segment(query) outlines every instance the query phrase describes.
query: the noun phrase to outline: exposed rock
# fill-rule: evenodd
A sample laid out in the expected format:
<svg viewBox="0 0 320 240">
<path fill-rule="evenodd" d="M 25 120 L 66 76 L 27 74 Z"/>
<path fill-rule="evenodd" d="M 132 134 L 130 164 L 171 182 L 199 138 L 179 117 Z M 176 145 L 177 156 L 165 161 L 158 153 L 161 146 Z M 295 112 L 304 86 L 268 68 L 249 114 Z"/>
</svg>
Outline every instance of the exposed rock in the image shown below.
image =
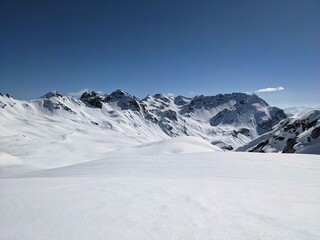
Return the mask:
<svg viewBox="0 0 320 240">
<path fill-rule="evenodd" d="M 212 141 L 211 144 L 217 146 L 222 149 L 225 150 L 229 151 L 233 150 L 233 147 L 229 144 L 226 143 L 222 141 Z"/>
<path fill-rule="evenodd" d="M 283 141 L 285 138 L 282 136 L 274 136 L 272 137 L 276 140 Z"/>
<path fill-rule="evenodd" d="M 56 91 L 53 91 L 49 92 L 41 97 L 39 98 L 47 98 L 48 99 L 52 97 L 63 97 L 61 94 Z"/>
<path fill-rule="evenodd" d="M 156 94 L 155 93 L 154 98 L 159 99 L 167 103 L 171 102 L 170 101 L 170 99 L 166 96 L 163 94 L 158 94 L 160 93 Z"/>
<path fill-rule="evenodd" d="M 314 128 L 311 133 L 310 136 L 314 139 L 316 139 L 320 137 L 320 126 L 315 128 Z"/>
<path fill-rule="evenodd" d="M 70 108 L 66 106 L 64 106 L 63 109 L 64 110 L 72 114 L 78 114 Z"/>
<path fill-rule="evenodd" d="M 232 111 L 229 111 L 231 110 L 225 109 L 221 111 L 220 112 L 210 119 L 210 125 L 212 126 L 216 126 L 223 122 L 225 119 L 226 121 L 225 116 Z"/>
<path fill-rule="evenodd" d="M 177 113 L 175 111 L 168 109 L 170 110 L 167 110 L 161 113 L 163 114 L 162 117 L 165 117 L 171 120 L 177 121 L 178 120 L 177 117 Z"/>
<path fill-rule="evenodd" d="M 267 139 L 267 140 L 260 143 L 255 147 L 251 150 L 248 151 L 250 152 L 266 152 L 262 149 L 269 144 L 269 139 Z"/>
<path fill-rule="evenodd" d="M 180 96 L 175 97 L 174 99 L 174 103 L 179 106 L 185 105 L 186 104 L 190 101 L 190 99 L 179 95 Z M 189 101 L 187 101 L 188 99 Z"/>
<path fill-rule="evenodd" d="M 57 103 L 52 101 L 48 99 L 45 99 L 43 103 L 43 107 L 49 109 L 47 110 L 53 111 L 55 109 L 60 109 L 62 105 L 61 103 Z"/>
<path fill-rule="evenodd" d="M 239 131 L 239 133 L 244 135 L 248 137 L 251 135 L 250 130 L 246 128 L 241 128 Z"/>
<path fill-rule="evenodd" d="M 282 152 L 283 153 L 294 153 L 295 151 L 294 147 L 297 143 L 297 142 L 296 138 L 289 138 L 286 143 L 286 145 Z"/>
<path fill-rule="evenodd" d="M 91 91 L 86 91 L 81 95 L 80 100 L 89 104 L 93 107 L 100 108 L 102 108 L 102 99 L 103 99 L 97 92 Z"/>
<path fill-rule="evenodd" d="M 127 93 L 122 90 L 117 90 L 106 96 L 103 101 L 107 103 L 115 102 L 117 105 L 117 106 L 121 108 L 121 110 L 127 110 L 140 111 L 141 109 L 139 102 L 139 99 Z"/>
</svg>

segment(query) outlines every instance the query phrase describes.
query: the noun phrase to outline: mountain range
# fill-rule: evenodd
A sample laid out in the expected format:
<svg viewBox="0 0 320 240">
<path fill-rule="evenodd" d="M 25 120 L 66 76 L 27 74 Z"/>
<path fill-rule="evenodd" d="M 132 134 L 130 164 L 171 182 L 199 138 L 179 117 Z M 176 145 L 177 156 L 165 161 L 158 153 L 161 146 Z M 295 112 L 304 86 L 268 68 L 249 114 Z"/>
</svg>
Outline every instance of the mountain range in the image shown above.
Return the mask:
<svg viewBox="0 0 320 240">
<path fill-rule="evenodd" d="M 306 111 L 299 115 L 287 116 L 285 112 L 280 108 L 269 106 L 267 102 L 254 94 L 236 93 L 207 96 L 202 95 L 191 98 L 180 96 L 173 97 L 162 94 L 149 95 L 142 100 L 122 90 L 117 90 L 109 94 L 100 94 L 94 91 L 86 91 L 78 98 L 62 95 L 56 91 L 50 92 L 37 99 L 31 100 L 18 100 L 7 94 L 0 94 L 0 123 L 1 138 L 13 137 L 20 140 L 28 136 L 31 141 L 36 141 L 40 138 L 45 138 L 45 133 L 39 134 L 40 125 L 46 126 L 47 131 L 50 131 L 50 125 L 55 125 L 54 130 L 61 124 L 61 132 L 68 131 L 80 131 L 84 128 L 88 131 L 93 131 L 104 134 L 106 139 L 110 131 L 125 135 L 130 138 L 134 138 L 141 142 L 153 142 L 163 139 L 182 136 L 194 136 L 199 137 L 227 152 L 232 150 L 258 152 L 309 153 L 320 154 L 320 140 L 319 136 L 320 122 L 320 110 Z"/>
</svg>

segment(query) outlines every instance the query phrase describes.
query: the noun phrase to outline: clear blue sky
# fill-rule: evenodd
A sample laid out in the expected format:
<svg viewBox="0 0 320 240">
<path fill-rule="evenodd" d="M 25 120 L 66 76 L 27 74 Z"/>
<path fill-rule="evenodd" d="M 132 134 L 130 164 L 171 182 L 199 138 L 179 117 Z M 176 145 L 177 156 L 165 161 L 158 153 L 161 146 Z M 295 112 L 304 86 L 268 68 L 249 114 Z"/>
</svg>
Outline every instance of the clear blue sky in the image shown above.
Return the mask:
<svg viewBox="0 0 320 240">
<path fill-rule="evenodd" d="M 187 96 L 235 92 L 254 92 L 259 89 L 283 87 L 282 91 L 257 93 L 271 104 L 283 107 L 288 106 L 320 106 L 320 0 L 225 0 L 215 1 L 166 0 L 126 1 L 62 0 L 40 1 L 28 0 L 0 0 L 0 92 L 6 92 L 18 98 L 34 98 L 52 90 L 57 90 L 64 94 L 85 89 L 98 90 L 108 93 L 116 89 L 121 88 L 139 97 L 158 92 L 180 94 Z"/>
</svg>

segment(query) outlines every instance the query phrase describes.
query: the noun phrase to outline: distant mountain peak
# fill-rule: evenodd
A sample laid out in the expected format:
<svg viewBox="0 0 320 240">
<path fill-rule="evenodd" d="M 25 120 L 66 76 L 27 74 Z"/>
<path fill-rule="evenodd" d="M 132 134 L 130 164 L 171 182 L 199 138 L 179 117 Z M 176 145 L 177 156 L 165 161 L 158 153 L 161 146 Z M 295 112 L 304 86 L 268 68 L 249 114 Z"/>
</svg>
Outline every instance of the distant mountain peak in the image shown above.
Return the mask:
<svg viewBox="0 0 320 240">
<path fill-rule="evenodd" d="M 86 91 L 81 95 L 80 100 L 82 100 L 84 102 L 89 104 L 94 107 L 101 108 L 102 108 L 102 101 L 103 97 L 98 93 L 94 91 Z"/>
<path fill-rule="evenodd" d="M 14 98 L 12 96 L 7 93 L 5 94 L 0 93 L 0 96 L 10 98 Z"/>
<path fill-rule="evenodd" d="M 53 91 L 49 92 L 39 98 L 47 98 L 48 99 L 52 97 L 63 97 L 63 95 L 62 95 L 57 91 Z"/>
<path fill-rule="evenodd" d="M 121 89 L 118 89 L 114 91 L 108 96 L 110 96 L 114 98 L 121 98 L 128 97 L 132 97 L 130 94 L 125 91 Z"/>
</svg>

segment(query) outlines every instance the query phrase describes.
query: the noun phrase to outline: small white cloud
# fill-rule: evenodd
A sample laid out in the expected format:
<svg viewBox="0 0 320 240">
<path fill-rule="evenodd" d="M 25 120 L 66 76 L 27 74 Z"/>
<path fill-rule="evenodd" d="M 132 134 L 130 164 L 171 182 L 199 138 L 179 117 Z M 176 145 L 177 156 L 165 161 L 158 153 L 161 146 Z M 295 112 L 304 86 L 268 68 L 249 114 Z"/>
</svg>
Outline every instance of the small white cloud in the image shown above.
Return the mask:
<svg viewBox="0 0 320 240">
<path fill-rule="evenodd" d="M 194 92 L 192 91 L 189 92 L 190 95 L 194 95 Z"/>
<path fill-rule="evenodd" d="M 87 91 L 91 91 L 88 89 L 83 89 L 77 92 L 74 92 L 68 93 L 68 96 L 79 97 L 85 92 Z M 99 91 L 94 91 L 97 92 L 99 94 L 103 94 L 103 92 Z"/>
<path fill-rule="evenodd" d="M 283 91 L 284 89 L 284 87 L 283 87 L 279 86 L 281 87 L 271 88 L 270 87 L 268 88 L 261 89 L 254 91 L 257 92 L 268 92 Z"/>
</svg>

